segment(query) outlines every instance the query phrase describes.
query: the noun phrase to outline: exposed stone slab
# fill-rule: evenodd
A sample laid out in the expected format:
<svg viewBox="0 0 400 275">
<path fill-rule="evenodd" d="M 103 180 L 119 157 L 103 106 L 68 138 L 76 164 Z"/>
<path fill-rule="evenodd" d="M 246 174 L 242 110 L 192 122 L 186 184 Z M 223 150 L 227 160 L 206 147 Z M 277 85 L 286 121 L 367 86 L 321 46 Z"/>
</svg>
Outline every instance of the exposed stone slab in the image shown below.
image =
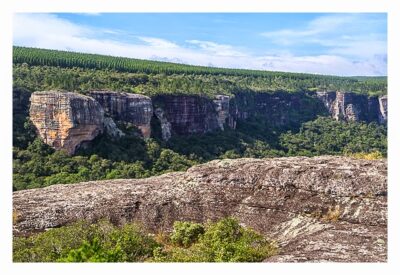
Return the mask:
<svg viewBox="0 0 400 275">
<path fill-rule="evenodd" d="M 190 168 L 187 172 L 170 173 L 161 176 L 144 179 L 132 179 L 112 180 L 63 185 L 55 185 L 40 189 L 25 190 L 14 192 L 13 203 L 17 221 L 14 227 L 14 234 L 19 235 L 61 226 L 80 219 L 94 221 L 100 218 L 108 218 L 117 223 L 136 221 L 141 223 L 150 231 L 170 230 L 175 220 L 187 220 L 204 222 L 230 216 L 236 217 L 243 225 L 252 227 L 277 241 L 280 248 L 280 253 L 266 261 L 288 262 L 295 261 L 334 261 L 353 262 L 386 261 L 387 225 L 387 164 L 385 160 L 370 161 L 339 157 L 324 156 L 311 158 L 303 157 L 260 159 L 217 160 Z"/>
</svg>

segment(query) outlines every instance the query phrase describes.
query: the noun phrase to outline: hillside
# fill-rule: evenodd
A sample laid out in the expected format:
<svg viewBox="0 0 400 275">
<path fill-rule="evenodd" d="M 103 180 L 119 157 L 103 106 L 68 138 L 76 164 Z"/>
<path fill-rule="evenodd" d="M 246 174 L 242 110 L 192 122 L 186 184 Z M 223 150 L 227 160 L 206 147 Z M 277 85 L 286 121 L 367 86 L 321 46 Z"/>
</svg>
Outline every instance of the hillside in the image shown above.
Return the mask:
<svg viewBox="0 0 400 275">
<path fill-rule="evenodd" d="M 13 104 L 13 155 L 14 163 L 13 190 L 42 187 L 54 184 L 118 178 L 141 178 L 173 171 L 182 171 L 196 164 L 220 158 L 297 156 L 371 154 L 377 157 L 385 157 L 387 149 L 387 103 L 385 78 L 356 77 L 352 78 L 290 73 L 210 68 L 115 57 L 28 48 L 14 47 Z"/>
<path fill-rule="evenodd" d="M 387 82 L 385 77 L 346 77 L 280 72 L 205 67 L 118 57 L 21 47 L 14 47 L 13 55 L 14 71 L 14 86 L 26 88 L 31 91 L 55 89 L 60 89 L 83 92 L 94 89 L 110 89 L 128 92 L 144 94 L 150 96 L 161 94 L 177 94 L 198 95 L 211 97 L 220 94 L 231 95 L 241 91 L 256 92 L 268 92 L 281 91 L 292 92 L 326 90 L 339 90 L 371 95 L 385 95 L 387 91 Z"/>
</svg>

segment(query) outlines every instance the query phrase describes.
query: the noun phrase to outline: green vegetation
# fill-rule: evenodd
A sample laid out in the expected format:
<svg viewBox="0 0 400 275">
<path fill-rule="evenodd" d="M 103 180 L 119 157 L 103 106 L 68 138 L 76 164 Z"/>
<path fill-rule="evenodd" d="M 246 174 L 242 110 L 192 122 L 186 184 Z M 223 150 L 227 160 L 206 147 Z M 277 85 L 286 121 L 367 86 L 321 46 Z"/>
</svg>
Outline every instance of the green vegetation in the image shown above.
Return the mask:
<svg viewBox="0 0 400 275">
<path fill-rule="evenodd" d="M 15 237 L 13 243 L 13 262 L 140 262 L 144 261 L 159 262 L 254 262 L 261 261 L 277 252 L 276 246 L 270 241 L 253 230 L 241 227 L 236 219 L 226 218 L 214 223 L 208 223 L 204 226 L 198 223 L 186 222 L 175 222 L 173 232 L 169 234 L 165 233 L 155 236 L 148 233 L 136 224 L 126 224 L 122 226 L 115 226 L 107 221 L 100 221 L 94 224 L 89 224 L 83 221 L 27 237 Z"/>
<path fill-rule="evenodd" d="M 196 164 L 219 158 L 262 157 L 296 156 L 296 155 L 313 156 L 324 154 L 341 155 L 378 152 L 383 158 L 387 153 L 387 128 L 373 123 L 369 124 L 352 122 L 341 122 L 321 117 L 316 120 L 304 123 L 298 132 L 282 131 L 275 129 L 264 130 L 275 134 L 260 136 L 257 128 L 247 128 L 239 125 L 237 130 L 218 131 L 200 136 L 175 137 L 166 142 L 153 138 L 145 141 L 135 136 L 127 136 L 119 140 L 111 140 L 105 135 L 100 136 L 88 148 L 79 150 L 76 156 L 69 156 L 61 151 L 55 151 L 44 143 L 38 138 L 33 139 L 32 133 L 26 130 L 24 133 L 28 136 L 23 142 L 15 144 L 13 152 L 14 161 L 13 188 L 18 190 L 48 186 L 54 184 L 71 183 L 94 180 L 125 178 L 141 178 L 173 171 L 183 171 Z M 29 139 L 28 146 L 24 147 L 25 141 Z M 266 129 L 264 125 L 260 125 L 258 129 Z M 23 136 L 23 133 L 17 134 Z"/>
<path fill-rule="evenodd" d="M 231 218 L 227 218 L 215 223 L 209 223 L 204 227 L 198 224 L 183 222 L 176 222 L 174 225 L 174 230 L 170 237 L 163 240 L 164 246 L 157 248 L 154 252 L 154 257 L 153 261 L 160 262 L 259 262 L 270 256 L 274 255 L 278 251 L 275 244 L 251 229 L 240 226 L 237 220 Z"/>
<path fill-rule="evenodd" d="M 192 94 L 206 96 L 212 96 L 218 94 L 233 94 L 238 91 L 268 92 L 273 91 L 283 91 L 290 92 L 324 90 L 343 90 L 372 95 L 386 94 L 387 88 L 387 82 L 385 77 L 343 77 L 307 74 L 236 69 L 228 69 L 196 66 L 109 56 L 19 47 L 14 47 L 13 59 L 14 65 L 14 87 L 21 87 L 32 91 L 54 89 L 62 89 L 81 92 L 94 89 L 110 89 L 149 95 L 164 94 Z"/>
<path fill-rule="evenodd" d="M 319 107 L 303 92 L 321 89 L 340 89 L 377 94 L 386 93 L 386 78 L 354 77 L 350 78 L 304 74 L 211 68 L 141 60 L 27 48 L 14 47 L 13 136 L 13 190 L 42 187 L 54 184 L 71 183 L 94 180 L 125 178 L 142 178 L 173 171 L 183 171 L 196 164 L 220 158 L 254 157 L 258 158 L 301 155 L 310 156 L 325 154 L 340 155 L 377 153 L 385 158 L 387 149 L 386 127 L 374 124 L 337 122 L 329 118 L 315 118 L 315 114 L 320 114 Z M 79 150 L 75 156 L 69 156 L 62 152 L 56 152 L 37 138 L 34 127 L 28 118 L 29 98 L 33 90 L 66 89 L 84 93 L 92 89 L 108 89 L 152 95 L 174 93 L 195 94 L 205 96 L 212 96 L 216 94 L 225 94 L 264 92 L 276 91 L 297 92 L 304 94 L 301 98 L 304 106 L 311 106 L 298 111 L 290 109 L 290 120 L 285 124 L 285 128 L 272 125 L 274 120 L 279 118 L 279 114 L 271 114 L 271 122 L 256 117 L 244 121 L 237 121 L 236 130 L 217 131 L 199 136 L 174 136 L 167 143 L 160 139 L 160 125 L 152 122 L 152 138 L 145 141 L 138 137 L 136 128 L 117 125 L 127 134 L 118 140 L 114 140 L 105 135 L 100 135 L 86 147 Z M 255 101 L 256 97 L 246 95 L 246 101 L 251 100 Z M 238 94 L 235 100 L 244 100 Z"/>
<path fill-rule="evenodd" d="M 387 130 L 385 126 L 379 125 L 372 123 L 369 124 L 356 122 L 350 122 L 346 123 L 333 120 L 329 118 L 320 117 L 317 120 L 304 123 L 298 133 L 294 134 L 290 132 L 284 134 L 280 137 L 282 146 L 287 149 L 288 155 L 303 155 L 308 156 L 328 154 L 332 155 L 337 154 L 343 154 L 365 152 L 363 153 L 379 152 L 385 156 L 387 152 Z"/>
</svg>

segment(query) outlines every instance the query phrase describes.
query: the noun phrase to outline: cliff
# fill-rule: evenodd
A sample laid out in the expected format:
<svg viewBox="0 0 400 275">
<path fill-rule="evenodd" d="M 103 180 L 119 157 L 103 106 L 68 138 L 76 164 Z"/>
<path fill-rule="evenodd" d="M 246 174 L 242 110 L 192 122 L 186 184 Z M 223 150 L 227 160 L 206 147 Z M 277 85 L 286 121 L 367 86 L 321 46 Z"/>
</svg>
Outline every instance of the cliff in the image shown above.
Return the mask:
<svg viewBox="0 0 400 275">
<path fill-rule="evenodd" d="M 264 93 L 241 92 L 236 94 L 230 106 L 230 116 L 234 118 L 234 120 L 245 120 L 253 118 L 262 119 L 263 122 L 272 126 L 289 128 L 294 126 L 298 126 L 303 122 L 315 119 L 319 115 L 328 115 L 321 101 L 313 95 L 311 94 L 301 92 L 295 93 L 282 92 Z"/>
<path fill-rule="evenodd" d="M 125 123 L 130 123 L 138 127 L 145 138 L 149 138 L 151 134 L 150 122 L 153 115 L 153 108 L 151 99 L 148 97 L 143 95 L 123 93 L 112 91 L 91 91 L 89 95 L 99 102 L 103 108 L 106 115 L 110 117 L 115 121 L 119 121 Z"/>
<path fill-rule="evenodd" d="M 267 93 L 237 92 L 234 96 L 218 95 L 212 98 L 184 95 L 159 95 L 152 98 L 141 95 L 115 92 L 111 91 L 92 91 L 86 96 L 70 93 L 51 92 L 36 92 L 32 94 L 31 119 L 37 128 L 40 135 L 45 142 L 56 149 L 66 149 L 68 153 L 73 154 L 76 148 L 84 141 L 91 140 L 104 128 L 109 135 L 117 138 L 123 135 L 117 123 L 130 124 L 139 128 L 144 138 L 149 138 L 151 134 L 151 119 L 157 119 L 160 125 L 162 138 L 167 141 L 173 135 L 185 135 L 202 134 L 228 128 L 235 129 L 238 121 L 258 120 L 269 126 L 290 129 L 298 127 L 304 122 L 314 119 L 318 116 L 331 116 L 337 120 L 375 122 L 383 124 L 387 124 L 387 97 L 370 97 L 358 94 L 338 92 L 300 92 L 296 93 L 280 92 Z"/>
<path fill-rule="evenodd" d="M 210 99 L 198 96 L 188 96 L 182 95 L 178 96 L 172 95 L 162 95 L 154 97 L 152 100 L 157 108 L 162 112 L 165 119 L 169 122 L 172 133 L 179 135 L 200 134 L 223 128 L 219 119 L 216 104 Z M 222 109 L 222 104 L 217 108 Z"/>
<path fill-rule="evenodd" d="M 376 122 L 384 125 L 387 121 L 387 96 L 375 97 L 369 97 L 365 95 L 358 94 L 347 92 L 331 91 L 329 92 L 317 92 L 317 97 L 321 100 L 332 117 L 337 120 L 354 121 Z"/>
<path fill-rule="evenodd" d="M 38 133 L 44 142 L 49 145 L 58 150 L 65 150 L 68 154 L 73 154 L 78 146 L 84 141 L 89 141 L 95 138 L 99 133 L 103 131 L 103 110 L 99 104 L 93 98 L 75 93 L 62 93 L 54 91 L 47 91 L 45 92 L 36 92 L 31 95 L 30 100 L 30 118 L 36 128 Z"/>
<path fill-rule="evenodd" d="M 255 159 L 217 160 L 190 168 L 187 172 L 171 173 L 145 179 L 131 179 L 90 182 L 68 185 L 55 185 L 41 189 L 35 189 L 13 192 L 13 204 L 16 221 L 14 225 L 14 234 L 19 235 L 61 226 L 82 219 L 93 221 L 105 217 L 116 223 L 135 221 L 140 222 L 150 231 L 169 230 L 175 220 L 187 220 L 204 222 L 234 215 L 244 226 L 251 226 L 256 230 L 278 241 L 280 254 L 265 260 L 279 262 L 320 261 L 363 262 L 375 261 L 386 261 L 387 245 L 387 164 L 385 160 L 373 161 L 338 157 L 324 156 L 311 158 L 302 157 L 263 159 Z"/>
</svg>

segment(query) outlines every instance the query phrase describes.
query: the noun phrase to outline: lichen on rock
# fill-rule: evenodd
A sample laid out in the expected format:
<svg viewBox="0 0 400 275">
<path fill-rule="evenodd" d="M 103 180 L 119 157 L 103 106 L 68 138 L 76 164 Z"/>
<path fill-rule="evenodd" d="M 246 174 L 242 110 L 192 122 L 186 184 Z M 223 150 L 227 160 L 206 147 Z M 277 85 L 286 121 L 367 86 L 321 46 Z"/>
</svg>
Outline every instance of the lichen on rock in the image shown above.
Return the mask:
<svg viewBox="0 0 400 275">
<path fill-rule="evenodd" d="M 238 219 L 240 223 L 278 241 L 280 254 L 265 260 L 277 262 L 320 261 L 363 262 L 385 262 L 387 253 L 387 160 L 366 160 L 344 157 L 322 156 L 313 158 L 299 157 L 260 159 L 234 159 L 216 160 L 190 168 L 187 172 L 175 172 L 145 179 L 130 179 L 110 180 L 64 185 L 54 185 L 47 188 L 18 191 L 13 193 L 13 209 L 20 215 L 14 226 L 14 235 L 21 235 L 54 227 L 58 227 L 81 219 L 95 221 L 101 218 L 108 218 L 117 223 L 122 223 L 134 221 L 139 222 L 150 231 L 171 230 L 174 221 L 189 221 L 204 222 L 232 216 Z"/>
</svg>

